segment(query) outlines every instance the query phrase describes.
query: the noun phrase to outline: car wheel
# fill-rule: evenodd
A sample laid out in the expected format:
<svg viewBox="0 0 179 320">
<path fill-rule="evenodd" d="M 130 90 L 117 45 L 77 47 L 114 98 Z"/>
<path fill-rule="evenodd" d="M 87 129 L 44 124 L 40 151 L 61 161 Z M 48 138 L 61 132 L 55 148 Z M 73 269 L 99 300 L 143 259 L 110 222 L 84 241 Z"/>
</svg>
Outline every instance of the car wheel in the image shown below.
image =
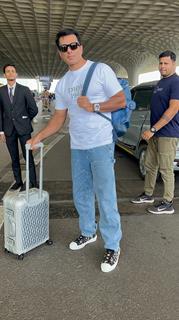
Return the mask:
<svg viewBox="0 0 179 320">
<path fill-rule="evenodd" d="M 141 145 L 139 149 L 139 172 L 142 179 L 144 179 L 146 174 L 146 171 L 144 163 L 145 157 L 147 146 L 148 145 L 143 144 L 145 145 Z"/>
</svg>

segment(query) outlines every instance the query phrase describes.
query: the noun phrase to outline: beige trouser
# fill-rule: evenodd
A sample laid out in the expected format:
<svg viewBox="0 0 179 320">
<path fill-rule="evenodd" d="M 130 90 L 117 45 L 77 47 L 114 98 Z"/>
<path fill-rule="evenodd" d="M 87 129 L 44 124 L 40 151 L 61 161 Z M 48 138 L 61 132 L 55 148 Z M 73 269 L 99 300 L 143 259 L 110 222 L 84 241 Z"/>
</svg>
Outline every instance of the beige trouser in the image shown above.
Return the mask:
<svg viewBox="0 0 179 320">
<path fill-rule="evenodd" d="M 145 162 L 146 172 L 144 188 L 144 192 L 148 195 L 152 195 L 155 187 L 158 169 L 161 174 L 162 179 L 164 184 L 164 188 L 163 199 L 168 201 L 172 201 L 174 196 L 174 188 L 175 182 L 173 168 L 173 162 L 175 158 L 176 154 L 176 149 L 178 141 L 178 138 L 160 137 L 152 137 L 149 141 L 146 154 Z"/>
</svg>

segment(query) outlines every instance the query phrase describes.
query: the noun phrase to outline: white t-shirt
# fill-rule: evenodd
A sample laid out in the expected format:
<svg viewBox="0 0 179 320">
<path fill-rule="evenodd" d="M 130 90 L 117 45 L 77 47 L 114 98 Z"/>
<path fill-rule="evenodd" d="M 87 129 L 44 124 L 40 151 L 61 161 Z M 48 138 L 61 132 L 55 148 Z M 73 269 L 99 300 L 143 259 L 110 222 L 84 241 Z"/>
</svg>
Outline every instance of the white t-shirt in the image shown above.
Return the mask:
<svg viewBox="0 0 179 320">
<path fill-rule="evenodd" d="M 69 129 L 71 140 L 71 149 L 89 149 L 112 143 L 113 139 L 112 134 L 112 126 L 110 122 L 99 115 L 95 113 L 86 111 L 78 106 L 77 99 L 81 94 L 86 75 L 92 63 L 93 62 L 88 60 L 80 69 L 73 71 L 69 71 L 58 81 L 55 91 L 56 101 L 56 105 L 55 109 L 58 110 L 68 109 L 70 121 L 69 124 Z M 98 103 L 107 101 L 110 97 L 114 95 L 122 89 L 113 70 L 107 65 L 103 63 L 99 63 L 94 71 L 88 88 L 87 95 L 91 103 Z M 104 113 L 106 116 L 111 117 L 111 113 L 109 111 L 108 113 Z"/>
</svg>

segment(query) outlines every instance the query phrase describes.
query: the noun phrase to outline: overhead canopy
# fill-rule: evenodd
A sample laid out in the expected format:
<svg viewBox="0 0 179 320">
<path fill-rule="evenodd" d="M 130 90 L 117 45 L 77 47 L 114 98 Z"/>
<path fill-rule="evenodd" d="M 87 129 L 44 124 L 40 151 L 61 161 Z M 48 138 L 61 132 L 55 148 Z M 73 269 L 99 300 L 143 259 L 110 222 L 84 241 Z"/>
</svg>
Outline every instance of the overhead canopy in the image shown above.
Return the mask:
<svg viewBox="0 0 179 320">
<path fill-rule="evenodd" d="M 84 47 L 84 56 L 90 59 L 109 63 L 119 75 L 124 76 L 131 73 L 153 70 L 157 67 L 157 58 L 159 53 L 163 50 L 169 49 L 173 50 L 177 53 L 179 50 L 179 1 L 135 0 L 68 0 L 64 1 L 56 0 L 0 0 L 0 67 L 7 63 L 12 62 L 16 64 L 19 76 L 29 78 L 33 78 L 37 76 L 49 76 L 55 79 L 60 77 L 66 70 L 64 63 L 60 61 L 55 44 L 55 35 L 62 28 L 68 27 L 77 29 L 80 33 Z"/>
</svg>

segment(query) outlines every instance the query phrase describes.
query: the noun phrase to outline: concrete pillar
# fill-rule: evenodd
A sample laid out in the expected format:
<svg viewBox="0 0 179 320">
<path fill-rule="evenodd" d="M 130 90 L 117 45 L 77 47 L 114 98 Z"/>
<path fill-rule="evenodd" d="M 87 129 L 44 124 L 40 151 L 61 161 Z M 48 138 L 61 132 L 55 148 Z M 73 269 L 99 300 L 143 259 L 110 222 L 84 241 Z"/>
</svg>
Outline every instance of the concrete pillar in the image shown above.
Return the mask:
<svg viewBox="0 0 179 320">
<path fill-rule="evenodd" d="M 128 74 L 128 80 L 131 87 L 132 87 L 138 84 L 138 78 L 139 74 L 138 67 L 133 65 L 128 66 L 126 67 Z"/>
<path fill-rule="evenodd" d="M 40 93 L 40 87 L 39 76 L 36 76 L 37 90 L 38 93 Z"/>
</svg>

